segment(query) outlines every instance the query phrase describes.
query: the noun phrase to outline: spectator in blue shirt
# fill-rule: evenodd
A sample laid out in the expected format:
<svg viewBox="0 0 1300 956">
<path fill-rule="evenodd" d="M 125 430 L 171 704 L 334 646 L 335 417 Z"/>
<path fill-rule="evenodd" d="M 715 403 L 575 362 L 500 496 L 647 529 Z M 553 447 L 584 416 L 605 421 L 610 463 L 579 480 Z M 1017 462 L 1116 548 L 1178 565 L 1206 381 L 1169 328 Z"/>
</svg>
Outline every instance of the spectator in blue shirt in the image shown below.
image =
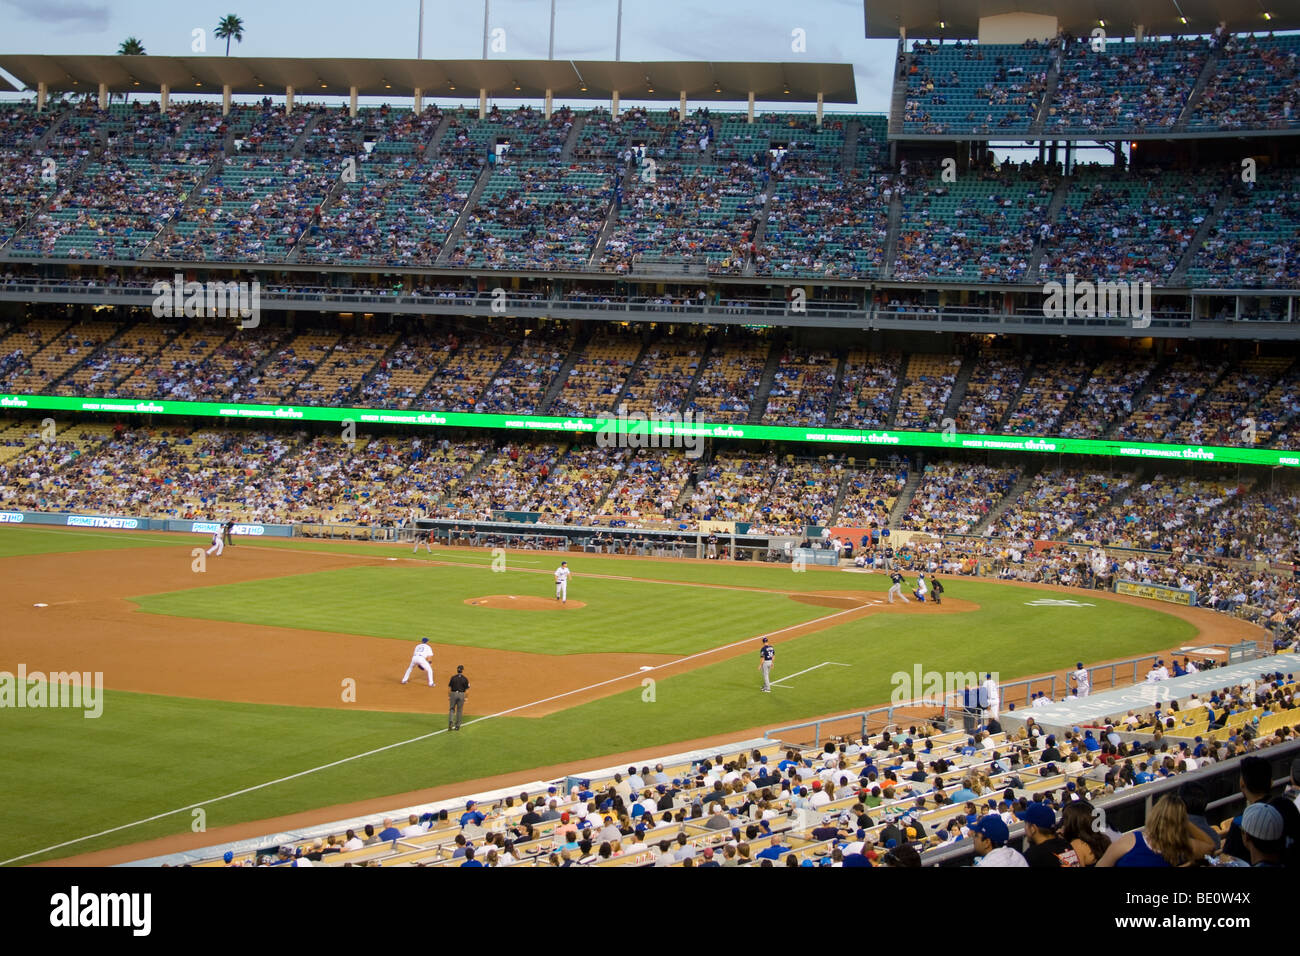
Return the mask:
<svg viewBox="0 0 1300 956">
<path fill-rule="evenodd" d="M 785 853 L 791 852 L 792 847 L 781 844 L 779 837 L 770 845 L 756 855 L 757 859 L 777 860 Z"/>
<path fill-rule="evenodd" d="M 482 824 L 485 817 L 483 813 L 476 810 L 476 802 L 471 800 L 466 803 L 466 811 L 459 819 L 459 825 L 463 828 L 469 825 L 477 826 Z"/>
<path fill-rule="evenodd" d="M 391 818 L 385 818 L 383 822 L 384 824 L 384 829 L 380 831 L 379 836 L 380 841 L 387 842 L 394 841 L 400 837 L 401 831 L 394 827 L 393 822 Z"/>
<path fill-rule="evenodd" d="M 465 860 L 460 866 L 461 868 L 468 867 L 483 867 L 482 863 L 474 859 L 474 847 L 467 847 L 464 852 Z"/>
</svg>

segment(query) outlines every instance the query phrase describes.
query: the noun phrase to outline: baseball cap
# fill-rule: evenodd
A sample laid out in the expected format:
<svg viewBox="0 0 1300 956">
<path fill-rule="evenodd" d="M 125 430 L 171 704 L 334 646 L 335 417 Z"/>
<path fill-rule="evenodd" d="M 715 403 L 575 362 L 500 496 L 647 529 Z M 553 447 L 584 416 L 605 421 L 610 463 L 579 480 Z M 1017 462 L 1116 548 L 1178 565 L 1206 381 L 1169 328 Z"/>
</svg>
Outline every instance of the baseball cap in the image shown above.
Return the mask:
<svg viewBox="0 0 1300 956">
<path fill-rule="evenodd" d="M 706 847 L 703 854 L 705 858 L 711 859 L 714 855 L 714 851 L 712 847 Z"/>
<path fill-rule="evenodd" d="M 1266 841 L 1276 841 L 1282 838 L 1284 831 L 1284 820 L 1281 814 L 1275 807 L 1263 802 L 1257 802 L 1248 807 L 1242 817 L 1241 828 L 1244 833 L 1257 840 Z"/>
<path fill-rule="evenodd" d="M 984 836 L 995 846 L 1005 845 L 1009 838 L 1009 828 L 999 815 L 990 814 L 985 816 L 972 826 L 971 830 Z"/>
<path fill-rule="evenodd" d="M 425 637 L 421 639 L 421 643 L 429 643 L 429 637 Z"/>
<path fill-rule="evenodd" d="M 232 862 L 234 857 L 233 851 L 228 851 L 224 852 L 223 858 L 223 862 L 228 864 Z"/>
<path fill-rule="evenodd" d="M 1023 813 L 1023 819 L 1025 823 L 1033 825 L 1042 829 L 1054 829 L 1056 825 L 1056 817 L 1054 811 L 1044 803 L 1031 803 Z"/>
</svg>

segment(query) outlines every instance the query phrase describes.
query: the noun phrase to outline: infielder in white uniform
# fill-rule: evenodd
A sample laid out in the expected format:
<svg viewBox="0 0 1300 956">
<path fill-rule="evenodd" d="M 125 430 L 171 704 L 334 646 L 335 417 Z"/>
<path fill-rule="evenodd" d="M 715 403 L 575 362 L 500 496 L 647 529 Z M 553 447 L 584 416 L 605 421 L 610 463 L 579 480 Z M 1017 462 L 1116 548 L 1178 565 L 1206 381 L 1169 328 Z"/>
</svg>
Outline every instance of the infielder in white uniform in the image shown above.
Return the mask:
<svg viewBox="0 0 1300 956">
<path fill-rule="evenodd" d="M 1077 697 L 1082 698 L 1089 696 L 1090 692 L 1090 676 L 1087 670 L 1083 666 L 1081 662 L 1078 662 L 1072 676 L 1074 677 L 1076 688 L 1075 692 Z"/>
<path fill-rule="evenodd" d="M 567 566 L 567 562 L 562 562 L 555 572 L 556 594 L 556 599 L 563 603 L 567 603 L 567 582 L 571 573 Z"/>
<path fill-rule="evenodd" d="M 220 527 L 212 534 L 212 546 L 206 552 L 209 556 L 215 552 L 218 557 L 223 553 L 224 547 Z"/>
<path fill-rule="evenodd" d="M 401 682 L 403 684 L 407 683 L 413 669 L 419 667 L 426 672 L 428 679 L 428 686 L 434 687 L 434 678 L 431 665 L 432 651 L 428 637 L 422 639 L 420 644 L 414 649 L 412 658 Z"/>
</svg>

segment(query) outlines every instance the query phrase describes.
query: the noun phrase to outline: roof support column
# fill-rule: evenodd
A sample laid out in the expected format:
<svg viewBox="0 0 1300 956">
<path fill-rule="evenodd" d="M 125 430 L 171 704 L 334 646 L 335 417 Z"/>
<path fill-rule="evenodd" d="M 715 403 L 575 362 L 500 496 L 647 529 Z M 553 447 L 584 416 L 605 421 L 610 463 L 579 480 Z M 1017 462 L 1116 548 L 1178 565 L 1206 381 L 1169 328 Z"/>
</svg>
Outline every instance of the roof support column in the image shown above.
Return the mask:
<svg viewBox="0 0 1300 956">
<path fill-rule="evenodd" d="M 358 111 L 358 87 L 354 85 L 350 87 L 350 94 L 349 117 L 356 118 Z"/>
<path fill-rule="evenodd" d="M 101 82 L 98 86 L 98 110 L 105 111 L 108 107 L 108 89 L 106 83 Z"/>
<path fill-rule="evenodd" d="M 611 99 L 611 117 L 617 117 L 619 114 L 619 91 L 613 89 Z"/>
<path fill-rule="evenodd" d="M 44 81 L 38 82 L 37 93 L 37 108 L 38 112 L 44 111 L 48 93 L 47 85 Z"/>
<path fill-rule="evenodd" d="M 290 114 L 292 111 L 294 103 L 294 87 L 290 86 L 287 86 L 285 96 L 286 97 L 285 108 L 286 115 Z"/>
<path fill-rule="evenodd" d="M 481 120 L 486 118 L 487 114 L 487 92 L 486 88 L 480 88 L 479 93 L 479 119 Z"/>
<path fill-rule="evenodd" d="M 824 94 L 819 91 L 817 95 L 816 108 L 817 124 L 820 128 L 823 122 L 824 108 Z"/>
<path fill-rule="evenodd" d="M 232 87 L 228 84 L 224 84 L 222 91 L 222 116 L 228 116 L 231 109 Z"/>
<path fill-rule="evenodd" d="M 423 108 L 423 92 L 421 88 L 415 88 L 413 92 L 413 111 L 418 114 L 422 112 Z"/>
<path fill-rule="evenodd" d="M 679 120 L 685 118 L 687 111 L 687 95 L 685 91 L 681 91 L 679 102 Z"/>
<path fill-rule="evenodd" d="M 1145 26 L 1142 24 L 1135 24 L 1135 40 L 1138 42 L 1142 42 L 1145 37 Z"/>
<path fill-rule="evenodd" d="M 168 84 L 162 84 L 160 87 L 160 112 L 165 114 L 169 111 L 170 93 L 170 88 Z"/>
<path fill-rule="evenodd" d="M 754 122 L 754 117 L 755 95 L 753 91 L 748 92 L 747 118 L 747 122 L 751 124 Z"/>
<path fill-rule="evenodd" d="M 552 117 L 553 93 L 552 89 L 546 89 L 544 103 L 544 118 L 549 121 Z"/>
</svg>

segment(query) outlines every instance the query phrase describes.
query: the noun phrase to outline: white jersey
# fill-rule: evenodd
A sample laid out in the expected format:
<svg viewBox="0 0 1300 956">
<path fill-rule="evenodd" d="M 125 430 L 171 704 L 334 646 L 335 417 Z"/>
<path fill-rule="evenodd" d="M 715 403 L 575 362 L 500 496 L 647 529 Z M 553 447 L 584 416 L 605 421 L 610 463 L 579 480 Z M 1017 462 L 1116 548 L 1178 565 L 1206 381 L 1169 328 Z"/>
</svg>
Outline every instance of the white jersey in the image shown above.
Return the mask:
<svg viewBox="0 0 1300 956">
<path fill-rule="evenodd" d="M 557 584 L 566 583 L 571 572 L 568 568 L 563 566 L 556 569 L 555 574 L 555 580 Z"/>
<path fill-rule="evenodd" d="M 983 687 L 988 705 L 991 706 L 996 706 L 1000 700 L 998 684 L 990 678 L 984 682 Z"/>
<path fill-rule="evenodd" d="M 413 661 L 427 660 L 432 657 L 433 652 L 430 645 L 422 642 L 416 646 L 413 652 Z"/>
<path fill-rule="evenodd" d="M 1077 683 L 1080 688 L 1087 688 L 1090 684 L 1090 679 L 1089 672 L 1085 669 L 1078 669 L 1073 674 Z"/>
</svg>

